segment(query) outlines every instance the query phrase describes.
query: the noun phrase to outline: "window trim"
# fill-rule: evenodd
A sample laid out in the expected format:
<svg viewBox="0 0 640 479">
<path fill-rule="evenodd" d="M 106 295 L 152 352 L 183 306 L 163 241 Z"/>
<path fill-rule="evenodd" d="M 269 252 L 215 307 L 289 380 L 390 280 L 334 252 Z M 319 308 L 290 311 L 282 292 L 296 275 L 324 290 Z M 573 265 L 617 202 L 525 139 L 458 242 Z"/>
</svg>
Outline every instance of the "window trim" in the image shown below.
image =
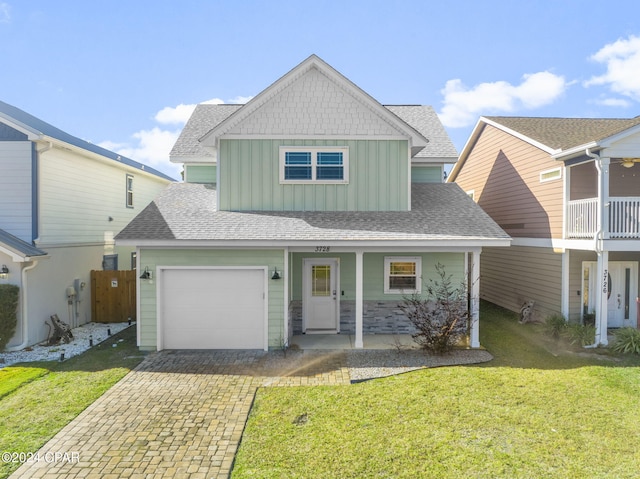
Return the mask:
<svg viewBox="0 0 640 479">
<path fill-rule="evenodd" d="M 554 181 L 562 178 L 562 171 L 561 167 L 556 167 L 558 168 L 554 168 L 546 170 L 540 172 L 539 177 L 541 183 L 552 181 Z M 555 175 L 547 178 L 543 178 L 544 175 L 550 175 L 553 174 Z"/>
<path fill-rule="evenodd" d="M 134 195 L 133 188 L 134 176 L 130 174 L 126 174 L 125 193 L 125 204 L 127 208 L 134 208 Z"/>
<path fill-rule="evenodd" d="M 384 256 L 384 294 L 421 294 L 422 278 L 422 256 Z M 391 263 L 395 263 L 396 262 L 411 262 L 415 263 L 416 288 L 407 290 L 390 288 L 389 284 Z"/>
<path fill-rule="evenodd" d="M 302 146 L 280 146 L 279 153 L 279 171 L 280 169 L 279 180 L 280 184 L 349 184 L 349 147 L 345 146 L 314 147 Z M 299 179 L 290 180 L 285 178 L 285 160 L 287 152 L 307 152 L 311 154 L 311 166 L 312 178 L 303 180 Z M 333 179 L 316 179 L 318 166 L 317 159 L 318 153 L 342 153 L 342 158 L 343 178 L 335 180 Z"/>
</svg>

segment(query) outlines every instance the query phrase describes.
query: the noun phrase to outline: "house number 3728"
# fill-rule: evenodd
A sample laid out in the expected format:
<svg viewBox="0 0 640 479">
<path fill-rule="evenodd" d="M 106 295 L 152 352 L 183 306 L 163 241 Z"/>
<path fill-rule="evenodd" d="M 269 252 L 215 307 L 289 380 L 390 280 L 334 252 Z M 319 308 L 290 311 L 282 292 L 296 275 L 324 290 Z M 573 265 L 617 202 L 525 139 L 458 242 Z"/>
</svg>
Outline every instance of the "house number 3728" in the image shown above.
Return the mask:
<svg viewBox="0 0 640 479">
<path fill-rule="evenodd" d="M 330 247 L 328 246 L 316 246 L 315 248 L 315 252 L 330 252 Z"/>
</svg>

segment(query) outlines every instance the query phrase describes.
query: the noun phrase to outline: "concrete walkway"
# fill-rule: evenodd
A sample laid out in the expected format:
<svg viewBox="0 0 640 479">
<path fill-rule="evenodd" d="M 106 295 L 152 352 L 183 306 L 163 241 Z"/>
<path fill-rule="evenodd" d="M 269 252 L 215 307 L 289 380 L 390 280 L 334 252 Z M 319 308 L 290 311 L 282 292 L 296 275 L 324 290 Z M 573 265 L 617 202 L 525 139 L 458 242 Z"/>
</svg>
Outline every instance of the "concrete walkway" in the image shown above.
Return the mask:
<svg viewBox="0 0 640 479">
<path fill-rule="evenodd" d="M 185 478 L 196 479 L 228 477 L 257 388 L 263 386 L 332 385 L 350 384 L 344 351 L 294 351 L 284 357 L 282 352 L 226 351 L 165 351 L 152 354 L 62 430 L 39 451 L 41 461 L 22 465 L 10 478 L 15 479 L 53 478 L 118 479 Z"/>
</svg>

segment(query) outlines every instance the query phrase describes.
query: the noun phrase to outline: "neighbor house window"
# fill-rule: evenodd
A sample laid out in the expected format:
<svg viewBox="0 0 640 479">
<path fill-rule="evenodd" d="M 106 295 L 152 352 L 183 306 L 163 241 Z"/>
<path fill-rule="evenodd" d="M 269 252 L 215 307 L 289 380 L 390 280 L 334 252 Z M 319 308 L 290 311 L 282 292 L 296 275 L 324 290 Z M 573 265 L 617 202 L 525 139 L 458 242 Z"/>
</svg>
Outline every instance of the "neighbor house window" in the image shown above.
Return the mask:
<svg viewBox="0 0 640 479">
<path fill-rule="evenodd" d="M 561 168 L 553 168 L 555 169 L 546 170 L 541 172 L 540 175 L 540 182 L 545 182 L 554 180 L 562 178 L 561 177 Z"/>
<path fill-rule="evenodd" d="M 133 178 L 135 178 L 131 175 L 126 175 L 126 207 L 129 208 L 133 208 Z"/>
<path fill-rule="evenodd" d="M 348 147 L 324 147 L 320 148 L 302 147 L 280 147 L 280 183 L 287 183 L 309 184 L 316 183 L 348 183 Z"/>
<path fill-rule="evenodd" d="M 384 268 L 384 293 L 391 294 L 407 294 L 420 293 L 421 289 L 421 257 L 385 257 Z"/>
</svg>

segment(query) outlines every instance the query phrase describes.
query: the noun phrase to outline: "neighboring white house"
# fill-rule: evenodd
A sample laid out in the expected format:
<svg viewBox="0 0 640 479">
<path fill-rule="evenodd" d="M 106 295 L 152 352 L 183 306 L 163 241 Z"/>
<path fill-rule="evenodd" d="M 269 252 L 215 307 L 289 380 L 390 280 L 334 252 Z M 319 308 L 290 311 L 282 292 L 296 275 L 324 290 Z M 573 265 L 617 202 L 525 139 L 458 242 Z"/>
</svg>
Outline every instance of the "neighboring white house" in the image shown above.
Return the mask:
<svg viewBox="0 0 640 479">
<path fill-rule="evenodd" d="M 355 347 L 364 347 L 367 333 L 409 332 L 410 324 L 397 308 L 405 294 L 425 294 L 425 281 L 436 277 L 436 264 L 441 263 L 457 282 L 472 277 L 472 297 L 477 298 L 479 256 L 484 246 L 508 246 L 511 238 L 456 185 L 443 184 L 443 165 L 457 161 L 457 153 L 431 106 L 409 105 L 383 106 L 314 54 L 244 105 L 198 105 L 172 151 L 171 160 L 185 165 L 185 183 L 171 185 L 115 238 L 119 244 L 138 247 L 139 270 L 149 272 L 138 282 L 138 345 L 143 349 L 263 349 L 283 347 L 295 334 L 353 334 Z M 471 346 L 479 347 L 478 310 L 475 299 L 472 306 Z"/>
<path fill-rule="evenodd" d="M 90 271 L 104 269 L 130 269 L 135 265 L 134 248 L 115 247 L 114 236 L 160 192 L 173 179 L 154 169 L 72 136 L 13 106 L 0 101 L 0 282 L 19 285 L 21 293 L 16 334 L 7 347 L 18 349 L 47 340 L 49 330 L 45 322 L 53 313 L 73 326 L 91 322 Z"/>
</svg>

